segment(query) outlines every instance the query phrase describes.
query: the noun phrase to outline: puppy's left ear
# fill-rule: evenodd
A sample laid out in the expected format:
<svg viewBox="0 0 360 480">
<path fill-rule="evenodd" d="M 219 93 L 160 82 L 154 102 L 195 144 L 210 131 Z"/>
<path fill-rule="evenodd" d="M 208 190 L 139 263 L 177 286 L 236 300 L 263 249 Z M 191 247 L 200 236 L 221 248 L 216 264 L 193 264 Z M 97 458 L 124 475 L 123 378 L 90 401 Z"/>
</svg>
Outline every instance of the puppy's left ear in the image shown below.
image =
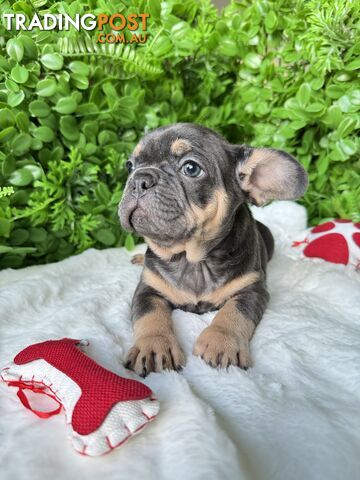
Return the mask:
<svg viewBox="0 0 360 480">
<path fill-rule="evenodd" d="M 307 173 L 301 165 L 290 155 L 282 151 L 266 148 L 254 148 L 242 146 L 235 146 L 235 153 L 237 160 L 237 174 L 241 189 L 248 193 L 250 200 L 258 206 L 270 200 L 292 200 L 300 197 L 305 193 L 308 183 Z"/>
</svg>

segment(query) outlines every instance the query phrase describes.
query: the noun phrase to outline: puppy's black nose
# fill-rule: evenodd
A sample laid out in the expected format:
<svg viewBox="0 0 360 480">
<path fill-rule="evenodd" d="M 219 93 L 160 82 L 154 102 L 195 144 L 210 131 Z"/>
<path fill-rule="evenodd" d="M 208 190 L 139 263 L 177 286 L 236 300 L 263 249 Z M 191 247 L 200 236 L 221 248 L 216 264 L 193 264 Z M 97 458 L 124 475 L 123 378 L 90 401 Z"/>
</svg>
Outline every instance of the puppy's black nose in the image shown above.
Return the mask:
<svg viewBox="0 0 360 480">
<path fill-rule="evenodd" d="M 148 172 L 139 172 L 134 175 L 132 182 L 133 184 L 133 192 L 132 190 L 133 195 L 139 198 L 145 195 L 148 190 L 156 185 L 157 181 L 156 177 L 152 173 Z"/>
</svg>

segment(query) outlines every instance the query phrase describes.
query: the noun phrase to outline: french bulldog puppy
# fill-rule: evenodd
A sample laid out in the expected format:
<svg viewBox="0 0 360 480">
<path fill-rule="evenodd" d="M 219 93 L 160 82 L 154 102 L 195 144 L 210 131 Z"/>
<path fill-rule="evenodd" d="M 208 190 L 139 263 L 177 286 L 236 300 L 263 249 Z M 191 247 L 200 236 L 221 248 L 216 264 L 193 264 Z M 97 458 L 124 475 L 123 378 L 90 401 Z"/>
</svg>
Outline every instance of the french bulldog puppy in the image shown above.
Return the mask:
<svg viewBox="0 0 360 480">
<path fill-rule="evenodd" d="M 132 302 L 132 319 L 134 323 L 135 343 L 128 353 L 126 366 L 142 376 L 165 369 L 179 370 L 185 363 L 185 357 L 172 328 L 171 313 L 175 308 L 198 313 L 217 311 L 212 323 L 197 338 L 193 352 L 211 366 L 226 368 L 232 365 L 247 369 L 251 364 L 249 342 L 264 313 L 269 297 L 266 286 L 266 267 L 273 254 L 274 244 L 272 235 L 268 228 L 253 218 L 248 206 L 248 202 L 260 205 L 272 199 L 295 199 L 303 195 L 307 186 L 307 174 L 301 165 L 288 153 L 268 148 L 254 148 L 244 145 L 232 145 L 214 131 L 199 125 L 180 123 L 160 128 L 145 136 L 136 147 L 127 164 L 129 175 L 122 200 L 119 206 L 119 216 L 123 228 L 145 238 L 148 246 L 145 256 L 143 272 Z"/>
</svg>

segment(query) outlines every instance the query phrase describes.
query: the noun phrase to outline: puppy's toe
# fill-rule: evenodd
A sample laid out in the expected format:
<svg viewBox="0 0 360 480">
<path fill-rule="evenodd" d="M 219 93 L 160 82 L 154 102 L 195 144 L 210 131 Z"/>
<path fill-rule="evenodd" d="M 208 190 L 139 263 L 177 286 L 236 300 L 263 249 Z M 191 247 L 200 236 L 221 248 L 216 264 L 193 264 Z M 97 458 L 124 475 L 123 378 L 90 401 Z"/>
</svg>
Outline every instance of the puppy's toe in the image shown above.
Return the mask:
<svg viewBox="0 0 360 480">
<path fill-rule="evenodd" d="M 128 354 L 126 366 L 133 369 L 137 374 L 144 377 L 152 372 L 159 372 L 166 369 L 179 371 L 185 364 L 185 357 L 175 337 L 171 335 L 152 335 L 144 337 L 138 339 L 134 347 L 131 348 Z"/>
<path fill-rule="evenodd" d="M 251 367 L 251 358 L 250 351 L 249 342 L 245 342 L 240 344 L 240 350 L 237 355 L 238 365 L 241 369 L 242 368 L 246 370 L 250 367 Z"/>
<path fill-rule="evenodd" d="M 227 332 L 217 327 L 209 326 L 201 333 L 196 342 L 194 350 L 194 354 L 201 357 L 207 364 L 213 367 L 227 368 L 232 365 L 247 369 L 251 363 L 250 356 L 249 343 L 243 339 L 239 339 L 236 335 L 231 332 Z"/>
<path fill-rule="evenodd" d="M 125 364 L 125 367 L 130 369 L 133 370 L 134 370 L 135 364 L 140 351 L 136 346 L 133 346 L 128 352 Z"/>
<path fill-rule="evenodd" d="M 145 254 L 136 254 L 132 256 L 131 261 L 132 264 L 140 265 L 144 265 Z"/>
</svg>

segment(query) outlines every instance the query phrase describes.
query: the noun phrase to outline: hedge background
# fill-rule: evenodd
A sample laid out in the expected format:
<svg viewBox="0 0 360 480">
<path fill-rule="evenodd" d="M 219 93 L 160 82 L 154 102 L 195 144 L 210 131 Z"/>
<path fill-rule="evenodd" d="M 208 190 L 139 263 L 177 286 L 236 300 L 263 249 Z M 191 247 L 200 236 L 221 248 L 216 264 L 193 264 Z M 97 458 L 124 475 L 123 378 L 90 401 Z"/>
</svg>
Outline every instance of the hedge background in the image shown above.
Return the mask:
<svg viewBox="0 0 360 480">
<path fill-rule="evenodd" d="M 124 1 L 108 0 L 73 1 L 27 0 L 14 2 L 6 0 L 0 5 L 0 13 L 23 12 L 31 18 L 34 12 L 85 13 L 148 12 L 152 15 L 148 24 L 149 40 L 145 45 L 100 45 L 95 42 L 96 32 L 56 32 L 50 31 L 10 32 L 0 25 L 0 186 L 9 187 L 0 191 L 0 267 L 15 267 L 58 260 L 93 246 L 99 248 L 125 245 L 130 249 L 137 240 L 120 230 L 116 211 L 126 177 L 124 166 L 127 157 L 144 132 L 164 124 L 181 121 L 202 123 L 222 133 L 232 142 L 275 147 L 291 152 L 309 170 L 310 186 L 304 200 L 312 224 L 332 216 L 359 219 L 360 192 L 359 131 L 360 87 L 358 74 L 360 49 L 359 36 L 360 3 L 355 1 L 331 0 L 250 0 L 234 1 L 219 13 L 209 0 Z"/>
</svg>

